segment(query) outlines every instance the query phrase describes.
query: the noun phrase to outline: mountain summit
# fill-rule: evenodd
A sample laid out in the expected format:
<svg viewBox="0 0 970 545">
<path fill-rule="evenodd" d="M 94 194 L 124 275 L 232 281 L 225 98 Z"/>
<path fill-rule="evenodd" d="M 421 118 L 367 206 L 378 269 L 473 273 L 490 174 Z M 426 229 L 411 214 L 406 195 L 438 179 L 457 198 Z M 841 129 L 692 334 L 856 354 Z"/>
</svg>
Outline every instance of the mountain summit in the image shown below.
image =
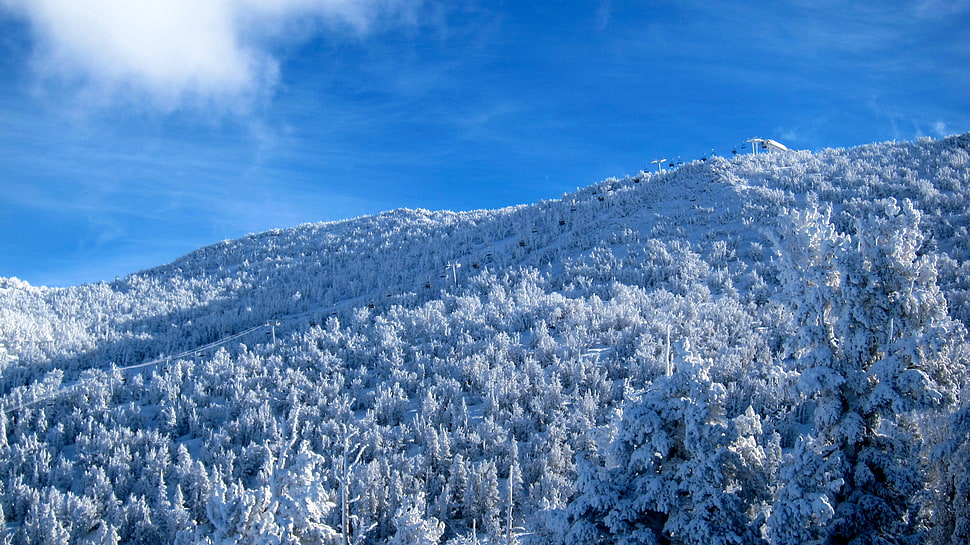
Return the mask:
<svg viewBox="0 0 970 545">
<path fill-rule="evenodd" d="M 783 151 L 694 162 L 672 170 L 610 179 L 556 199 L 525 206 L 457 213 L 410 210 L 268 232 L 205 247 L 174 262 L 109 283 L 63 288 L 35 287 L 15 279 L 0 279 L 0 475 L 0 505 L 12 543 L 500 543 L 509 541 L 555 543 L 966 543 L 970 536 L 970 411 L 966 394 L 970 308 L 970 134 L 950 138 L 811 152 Z"/>
</svg>

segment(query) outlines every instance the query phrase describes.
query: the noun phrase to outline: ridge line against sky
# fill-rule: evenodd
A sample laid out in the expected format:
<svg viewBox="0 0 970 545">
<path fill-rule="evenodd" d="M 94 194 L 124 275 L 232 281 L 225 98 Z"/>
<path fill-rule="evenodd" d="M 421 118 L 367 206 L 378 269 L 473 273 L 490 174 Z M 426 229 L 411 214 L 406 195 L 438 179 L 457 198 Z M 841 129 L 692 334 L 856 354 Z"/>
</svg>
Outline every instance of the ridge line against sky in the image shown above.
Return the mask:
<svg viewBox="0 0 970 545">
<path fill-rule="evenodd" d="M 970 131 L 970 0 L 925 0 L 849 3 L 828 0 L 746 3 L 688 0 L 676 2 L 457 2 L 383 0 L 0 0 L 0 208 L 0 276 L 16 276 L 35 284 L 62 286 L 114 278 L 167 262 L 194 249 L 223 239 L 306 222 L 336 220 L 400 207 L 465 210 L 534 202 L 615 176 L 635 173 L 659 158 L 688 161 L 715 152 L 726 156 L 752 136 L 772 137 L 796 149 L 817 149 Z"/>
</svg>

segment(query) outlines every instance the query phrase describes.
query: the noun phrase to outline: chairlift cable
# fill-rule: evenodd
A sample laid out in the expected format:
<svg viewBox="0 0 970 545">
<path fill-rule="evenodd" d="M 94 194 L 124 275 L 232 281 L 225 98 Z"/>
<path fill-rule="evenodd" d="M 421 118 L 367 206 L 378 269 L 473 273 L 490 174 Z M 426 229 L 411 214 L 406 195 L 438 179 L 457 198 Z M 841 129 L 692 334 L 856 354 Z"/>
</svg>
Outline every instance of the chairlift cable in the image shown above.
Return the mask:
<svg viewBox="0 0 970 545">
<path fill-rule="evenodd" d="M 115 371 L 126 371 L 154 366 L 167 361 L 184 358 L 222 345 L 268 326 L 259 325 L 199 347 L 139 364 L 123 367 L 113 367 L 104 371 L 111 373 Z M 94 376 L 89 378 L 81 379 L 69 385 L 60 387 L 46 395 L 4 410 L 4 414 L 10 414 L 23 408 L 52 400 L 60 395 L 86 383 L 94 381 Z"/>
</svg>

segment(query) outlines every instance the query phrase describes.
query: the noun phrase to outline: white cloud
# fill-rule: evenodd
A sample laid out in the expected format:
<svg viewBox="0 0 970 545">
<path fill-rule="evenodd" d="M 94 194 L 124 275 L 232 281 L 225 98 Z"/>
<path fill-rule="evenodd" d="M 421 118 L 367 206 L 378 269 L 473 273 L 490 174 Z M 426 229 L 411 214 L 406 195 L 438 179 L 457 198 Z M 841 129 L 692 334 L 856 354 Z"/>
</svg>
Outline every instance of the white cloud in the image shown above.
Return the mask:
<svg viewBox="0 0 970 545">
<path fill-rule="evenodd" d="M 600 3 L 596 11 L 596 29 L 601 32 L 607 30 L 612 18 L 612 2 L 609 0 L 605 0 Z"/>
<path fill-rule="evenodd" d="M 917 14 L 923 17 L 931 18 L 936 17 L 943 17 L 957 14 L 961 12 L 970 11 L 970 0 L 920 0 L 917 7 Z"/>
<path fill-rule="evenodd" d="M 208 104 L 240 105 L 272 89 L 277 79 L 278 63 L 269 50 L 270 42 L 287 39 L 287 30 L 295 23 L 357 34 L 366 33 L 378 18 L 401 15 L 405 10 L 404 0 L 1 0 L 0 4 L 25 17 L 31 24 L 36 42 L 36 62 L 38 70 L 45 80 L 78 85 L 89 95 L 112 100 L 124 96 L 138 100 L 146 96 L 157 108 L 174 109 L 194 100 Z"/>
</svg>

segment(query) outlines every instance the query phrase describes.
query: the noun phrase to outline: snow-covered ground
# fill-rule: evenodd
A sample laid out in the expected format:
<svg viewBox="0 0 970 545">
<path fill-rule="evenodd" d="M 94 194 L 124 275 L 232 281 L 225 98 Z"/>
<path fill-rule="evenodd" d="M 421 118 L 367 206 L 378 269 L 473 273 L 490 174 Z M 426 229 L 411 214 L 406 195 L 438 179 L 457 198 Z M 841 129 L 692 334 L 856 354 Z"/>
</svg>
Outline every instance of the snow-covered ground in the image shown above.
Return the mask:
<svg viewBox="0 0 970 545">
<path fill-rule="evenodd" d="M 0 388 L 4 410 L 0 431 L 0 503 L 12 543 L 92 542 L 337 543 L 524 541 L 563 543 L 750 543 L 901 542 L 966 543 L 970 538 L 965 324 L 970 323 L 970 135 L 818 152 L 788 152 L 710 159 L 663 172 L 616 178 L 535 205 L 457 213 L 408 210 L 264 233 L 203 248 L 174 262 L 110 283 L 54 290 L 0 278 Z"/>
</svg>

